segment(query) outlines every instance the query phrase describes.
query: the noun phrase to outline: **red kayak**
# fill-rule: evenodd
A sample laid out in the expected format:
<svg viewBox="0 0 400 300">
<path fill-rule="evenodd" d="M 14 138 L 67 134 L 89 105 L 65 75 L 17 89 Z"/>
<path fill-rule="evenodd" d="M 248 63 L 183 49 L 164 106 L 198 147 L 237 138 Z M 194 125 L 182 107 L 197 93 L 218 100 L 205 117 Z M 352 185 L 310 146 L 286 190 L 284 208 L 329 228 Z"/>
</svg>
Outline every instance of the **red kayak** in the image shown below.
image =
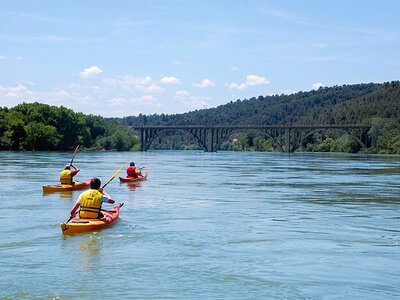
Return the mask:
<svg viewBox="0 0 400 300">
<path fill-rule="evenodd" d="M 146 180 L 148 175 L 148 173 L 147 171 L 144 175 L 137 177 L 124 177 L 126 178 L 119 177 L 121 183 L 122 182 L 133 182 Z"/>
<path fill-rule="evenodd" d="M 76 233 L 78 232 L 93 231 L 104 228 L 109 226 L 118 218 L 119 214 L 120 207 L 122 207 L 124 203 L 121 203 L 116 206 L 110 209 L 106 210 L 102 210 L 103 217 L 99 219 L 84 219 L 78 218 L 70 221 L 66 223 L 62 223 L 60 224 L 62 231 L 64 235 Z"/>
</svg>

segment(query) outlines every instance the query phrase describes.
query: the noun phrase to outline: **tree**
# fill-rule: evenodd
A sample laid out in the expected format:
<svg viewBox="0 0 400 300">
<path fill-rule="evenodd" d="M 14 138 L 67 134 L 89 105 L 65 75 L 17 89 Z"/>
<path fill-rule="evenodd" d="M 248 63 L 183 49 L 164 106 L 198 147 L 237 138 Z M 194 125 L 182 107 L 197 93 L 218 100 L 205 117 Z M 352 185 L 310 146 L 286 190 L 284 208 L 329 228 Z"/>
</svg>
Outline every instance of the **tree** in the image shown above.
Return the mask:
<svg viewBox="0 0 400 300">
<path fill-rule="evenodd" d="M 49 125 L 45 125 L 42 123 L 32 122 L 25 126 L 25 130 L 27 135 L 22 144 L 25 150 L 56 150 L 60 141 L 59 134 L 58 136 L 57 129 L 53 126 Z"/>
<path fill-rule="evenodd" d="M 23 114 L 17 111 L 10 111 L 6 116 L 5 120 L 7 124 L 6 128 L 7 128 L 4 134 L 4 138 L 9 140 L 5 143 L 10 145 L 11 150 L 20 150 L 20 146 L 23 140 L 26 136 L 26 134 L 24 126 L 25 124 L 23 120 L 24 118 Z"/>
</svg>

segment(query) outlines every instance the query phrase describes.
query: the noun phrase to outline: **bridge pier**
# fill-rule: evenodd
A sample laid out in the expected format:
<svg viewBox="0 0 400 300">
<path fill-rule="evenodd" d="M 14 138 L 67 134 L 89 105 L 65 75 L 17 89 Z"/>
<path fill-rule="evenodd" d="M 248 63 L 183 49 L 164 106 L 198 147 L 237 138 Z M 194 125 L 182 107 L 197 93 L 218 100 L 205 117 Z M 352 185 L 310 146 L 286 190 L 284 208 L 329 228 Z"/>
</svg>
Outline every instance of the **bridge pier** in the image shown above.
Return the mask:
<svg viewBox="0 0 400 300">
<path fill-rule="evenodd" d="M 214 152 L 217 150 L 215 149 L 214 151 L 214 135 L 215 133 L 213 128 L 208 128 L 207 130 L 207 134 L 208 140 L 207 138 L 206 152 Z"/>
<path fill-rule="evenodd" d="M 145 139 L 144 134 L 144 129 L 142 128 L 140 129 L 141 143 L 141 150 L 142 152 L 145 151 L 145 141 L 144 143 Z"/>
<path fill-rule="evenodd" d="M 290 130 L 289 128 L 285 128 L 285 153 L 290 153 Z"/>
</svg>

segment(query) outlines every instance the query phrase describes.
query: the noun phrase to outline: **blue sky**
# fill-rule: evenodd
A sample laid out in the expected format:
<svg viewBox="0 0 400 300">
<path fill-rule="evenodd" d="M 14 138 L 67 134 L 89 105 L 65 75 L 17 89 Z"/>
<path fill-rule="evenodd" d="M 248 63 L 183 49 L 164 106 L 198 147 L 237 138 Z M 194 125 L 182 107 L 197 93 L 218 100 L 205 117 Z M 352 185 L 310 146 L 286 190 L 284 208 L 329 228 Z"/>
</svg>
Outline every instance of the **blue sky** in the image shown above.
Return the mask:
<svg viewBox="0 0 400 300">
<path fill-rule="evenodd" d="M 96 0 L 42 1 L 0 0 L 0 106 L 12 107 L 23 102 L 38 102 L 70 108 L 77 112 L 113 117 L 160 113 L 172 114 L 213 107 L 239 99 L 310 90 L 323 86 L 400 80 L 400 0 L 377 1 L 360 0 L 344 1 L 234 1 L 208 1 Z"/>
</svg>

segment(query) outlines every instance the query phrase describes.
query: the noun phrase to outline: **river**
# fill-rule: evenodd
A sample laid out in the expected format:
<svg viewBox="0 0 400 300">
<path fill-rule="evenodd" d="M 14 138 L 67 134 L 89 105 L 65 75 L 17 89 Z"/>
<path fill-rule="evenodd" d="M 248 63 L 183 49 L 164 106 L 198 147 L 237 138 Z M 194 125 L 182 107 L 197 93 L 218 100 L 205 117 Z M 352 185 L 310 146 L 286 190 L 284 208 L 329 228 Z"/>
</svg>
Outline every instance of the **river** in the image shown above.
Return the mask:
<svg viewBox="0 0 400 300">
<path fill-rule="evenodd" d="M 57 183 L 61 169 L 71 160 L 73 152 L 0 152 L 0 198 L 2 205 L 0 220 L 0 299 L 306 299 L 399 299 L 400 292 L 400 156 L 300 153 L 291 154 L 226 152 L 208 153 L 197 151 L 149 151 L 145 152 L 77 152 L 74 162 L 81 170 L 75 179 L 84 181 L 96 175 L 105 183 L 124 163 L 132 161 L 149 171 L 148 180 L 135 185 L 119 183 L 118 176 L 105 188 L 118 202 L 124 202 L 116 225 L 100 231 L 63 236 L 59 224 L 67 220 L 71 209 L 80 192 L 42 194 L 42 185 Z"/>
</svg>

